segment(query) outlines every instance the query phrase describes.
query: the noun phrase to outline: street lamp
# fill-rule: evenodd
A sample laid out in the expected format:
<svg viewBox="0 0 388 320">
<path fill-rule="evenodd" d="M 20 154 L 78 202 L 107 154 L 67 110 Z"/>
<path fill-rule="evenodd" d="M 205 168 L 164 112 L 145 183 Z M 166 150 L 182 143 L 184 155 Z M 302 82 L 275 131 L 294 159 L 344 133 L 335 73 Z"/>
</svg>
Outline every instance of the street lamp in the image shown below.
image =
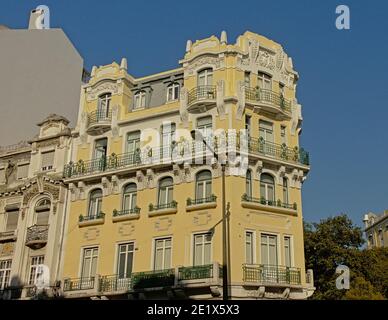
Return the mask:
<svg viewBox="0 0 388 320">
<path fill-rule="evenodd" d="M 223 253 L 222 251 L 223 261 L 222 267 L 223 275 L 223 300 L 229 300 L 228 273 L 229 267 L 228 269 L 229 254 L 228 250 L 229 246 L 229 236 L 227 232 L 228 229 L 227 224 L 226 201 L 225 192 L 225 173 L 226 161 L 220 163 L 218 155 L 207 142 L 204 138 L 201 132 L 197 130 L 192 130 L 191 135 L 192 139 L 197 141 L 199 140 L 203 142 L 208 149 L 212 152 L 214 157 L 221 166 L 222 172 L 222 231 Z"/>
</svg>

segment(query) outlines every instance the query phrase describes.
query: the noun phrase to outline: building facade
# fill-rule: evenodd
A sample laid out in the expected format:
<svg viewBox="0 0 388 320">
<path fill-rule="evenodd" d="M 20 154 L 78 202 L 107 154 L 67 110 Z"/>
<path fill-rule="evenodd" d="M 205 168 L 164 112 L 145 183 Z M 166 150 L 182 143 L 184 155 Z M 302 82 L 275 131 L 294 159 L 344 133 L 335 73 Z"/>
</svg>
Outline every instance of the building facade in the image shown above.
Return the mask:
<svg viewBox="0 0 388 320">
<path fill-rule="evenodd" d="M 0 148 L 0 299 L 28 299 L 44 293 L 50 297 L 59 296 L 61 275 L 60 264 L 63 247 L 63 237 L 64 231 L 67 189 L 63 182 L 63 168 L 71 147 L 71 131 L 68 127 L 69 121 L 65 118 L 52 114 L 39 124 L 39 135 L 27 142 L 22 142 L 18 144 Z M 38 277 L 44 274 L 44 292 L 38 291 L 36 285 Z"/>
<path fill-rule="evenodd" d="M 364 229 L 367 241 L 367 248 L 380 247 L 388 247 L 388 210 L 385 210 L 382 214 L 378 215 L 371 212 L 365 215 L 363 220 L 365 228 Z"/>
<path fill-rule="evenodd" d="M 251 299 L 270 298 L 305 299 L 314 292 L 312 272 L 305 270 L 303 235 L 301 188 L 309 169 L 308 153 L 299 146 L 302 118 L 301 107 L 296 98 L 297 73 L 291 60 L 280 45 L 262 36 L 249 32 L 239 36 L 235 44 L 229 44 L 224 31 L 219 39 L 215 36 L 194 42 L 188 41 L 185 54 L 179 68 L 137 79 L 128 74 L 126 61 L 93 68 L 90 81 L 82 87 L 77 126 L 73 131 L 73 149 L 70 162 L 64 167 L 64 182 L 69 190 L 62 286 L 65 298 L 127 298 L 132 299 L 177 298 L 222 299 L 223 269 L 223 253 L 227 249 L 229 294 L 232 299 Z M 226 167 L 225 190 L 228 230 L 223 234 L 222 167 Z M 192 139 L 190 130 L 200 131 L 212 151 L 201 141 Z M 225 250 L 223 239 L 229 239 Z"/>
</svg>

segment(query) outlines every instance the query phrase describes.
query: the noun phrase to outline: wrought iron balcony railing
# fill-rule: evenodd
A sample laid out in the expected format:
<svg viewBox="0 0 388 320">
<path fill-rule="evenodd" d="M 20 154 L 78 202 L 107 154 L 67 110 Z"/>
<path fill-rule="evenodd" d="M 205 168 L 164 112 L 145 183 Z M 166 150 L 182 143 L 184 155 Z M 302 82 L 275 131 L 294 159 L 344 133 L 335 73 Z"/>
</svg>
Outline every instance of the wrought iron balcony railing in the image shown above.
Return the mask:
<svg viewBox="0 0 388 320">
<path fill-rule="evenodd" d="M 47 225 L 33 225 L 27 229 L 26 243 L 39 242 L 43 242 L 47 241 L 48 236 L 48 232 L 49 226 Z"/>
<path fill-rule="evenodd" d="M 109 108 L 109 110 L 102 109 L 98 109 L 98 110 L 90 112 L 87 116 L 88 122 L 88 126 L 94 125 L 94 124 L 102 122 L 110 122 L 112 118 L 112 112 Z"/>
<path fill-rule="evenodd" d="M 164 203 L 155 205 L 153 204 L 149 204 L 149 210 L 150 212 L 155 211 L 166 209 L 172 209 L 177 208 L 177 202 L 173 200 L 172 202 L 168 203 Z"/>
<path fill-rule="evenodd" d="M 99 279 L 99 287 L 98 291 L 101 292 L 110 292 L 125 291 L 129 291 L 131 287 L 131 278 L 129 277 L 124 277 L 117 275 L 112 275 L 108 276 L 104 276 Z"/>
<path fill-rule="evenodd" d="M 113 210 L 113 217 L 117 217 L 122 216 L 133 214 L 140 214 L 140 208 L 136 206 L 136 207 L 119 211 L 117 210 Z"/>
<path fill-rule="evenodd" d="M 198 198 L 194 199 L 188 198 L 186 202 L 187 206 L 193 205 L 197 205 L 207 203 L 211 203 L 216 202 L 217 197 L 213 194 L 211 196 L 203 198 Z"/>
<path fill-rule="evenodd" d="M 188 92 L 188 104 L 189 106 L 194 103 L 204 100 L 215 100 L 217 95 L 216 90 L 216 86 L 208 85 L 201 85 L 203 86 L 198 86 L 192 89 Z"/>
<path fill-rule="evenodd" d="M 163 270 L 159 270 L 144 272 L 138 272 L 132 274 L 132 289 L 137 289 L 157 287 L 173 286 L 175 279 L 175 269 L 165 269 Z"/>
<path fill-rule="evenodd" d="M 272 104 L 287 112 L 291 113 L 291 103 L 280 94 L 276 93 L 271 90 L 267 89 L 254 88 L 246 87 L 245 90 L 245 96 L 247 101 L 258 102 L 263 102 Z"/>
<path fill-rule="evenodd" d="M 95 215 L 85 215 L 87 216 L 80 215 L 79 218 L 79 222 L 88 221 L 96 220 L 99 219 L 103 219 L 105 217 L 105 213 L 101 212 Z"/>
<path fill-rule="evenodd" d="M 62 290 L 67 291 L 90 290 L 94 288 L 96 278 L 94 277 L 84 277 L 84 278 L 64 279 L 64 286 Z"/>
<path fill-rule="evenodd" d="M 297 204 L 295 203 L 291 204 L 282 202 L 279 198 L 277 201 L 273 200 L 268 200 L 263 197 L 259 198 L 251 197 L 253 196 L 248 196 L 247 194 L 243 194 L 242 197 L 242 201 L 249 202 L 257 203 L 270 206 L 284 208 L 288 209 L 297 210 Z"/>
<path fill-rule="evenodd" d="M 184 140 L 186 141 L 175 142 L 168 146 L 150 148 L 142 150 L 138 149 L 133 153 L 114 154 L 96 159 L 86 161 L 82 160 L 65 165 L 63 174 L 65 178 L 77 177 L 125 168 L 130 168 L 137 167 L 141 165 L 147 165 L 165 163 L 171 163 L 178 159 L 186 158 L 196 158 L 204 155 L 207 150 L 203 143 Z M 267 141 L 262 138 L 248 138 L 239 134 L 233 135 L 225 135 L 225 139 L 217 136 L 207 138 L 207 142 L 217 153 L 223 148 L 229 149 L 234 147 L 237 152 L 244 152 L 271 157 L 279 160 L 301 164 L 305 165 L 309 165 L 309 153 L 302 148 L 295 147 L 291 148 L 284 144 L 277 144 Z"/>
<path fill-rule="evenodd" d="M 209 264 L 207 265 L 203 265 L 187 267 L 180 267 L 178 272 L 179 276 L 179 280 L 188 280 L 203 279 L 212 278 L 213 276 L 213 264 Z"/>
<path fill-rule="evenodd" d="M 301 273 L 299 268 L 290 267 L 275 265 L 253 264 L 243 264 L 243 281 L 246 282 L 267 283 L 284 284 L 301 285 Z"/>
</svg>

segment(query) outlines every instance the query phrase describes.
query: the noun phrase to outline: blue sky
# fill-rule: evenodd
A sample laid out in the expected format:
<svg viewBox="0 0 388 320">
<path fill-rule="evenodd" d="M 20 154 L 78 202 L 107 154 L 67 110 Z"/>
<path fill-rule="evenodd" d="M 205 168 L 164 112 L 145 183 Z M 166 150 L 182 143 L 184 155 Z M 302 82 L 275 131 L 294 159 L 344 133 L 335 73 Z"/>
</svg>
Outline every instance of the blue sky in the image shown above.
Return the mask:
<svg viewBox="0 0 388 320">
<path fill-rule="evenodd" d="M 388 69 L 388 43 L 387 39 L 388 23 L 386 16 L 388 5 L 387 1 L 290 1 L 176 1 L 125 1 L 121 0 L 101 1 L 27 1 L 1 0 L 0 23 L 13 28 L 27 28 L 29 11 L 40 4 L 49 5 L 51 12 L 51 27 L 62 27 L 85 60 L 85 66 L 90 70 L 92 65 L 103 65 L 127 57 L 129 72 L 135 76 L 142 76 L 177 67 L 179 59 L 183 56 L 187 39 L 197 40 L 214 34 L 219 36 L 222 30 L 228 31 L 228 42 L 234 42 L 237 36 L 247 30 L 259 33 L 281 43 L 292 58 L 300 77 L 297 96 L 303 107 L 304 122 L 301 143 L 311 154 L 311 171 L 303 187 L 303 208 L 305 220 L 318 221 L 322 218 L 346 212 L 356 224 L 361 224 L 363 214 L 368 211 L 381 212 L 388 207 L 387 169 Z M 350 7 L 351 30 L 340 31 L 335 28 L 335 7 L 343 3 Z"/>
</svg>

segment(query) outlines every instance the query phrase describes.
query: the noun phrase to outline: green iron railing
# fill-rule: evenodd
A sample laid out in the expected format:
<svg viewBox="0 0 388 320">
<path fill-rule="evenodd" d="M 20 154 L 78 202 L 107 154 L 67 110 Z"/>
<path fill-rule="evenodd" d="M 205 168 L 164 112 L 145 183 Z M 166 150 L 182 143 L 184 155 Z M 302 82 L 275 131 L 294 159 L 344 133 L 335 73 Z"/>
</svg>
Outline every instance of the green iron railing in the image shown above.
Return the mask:
<svg viewBox="0 0 388 320">
<path fill-rule="evenodd" d="M 173 208 L 177 208 L 177 202 L 173 200 L 172 202 L 168 203 L 164 203 L 155 205 L 153 204 L 149 204 L 149 211 L 156 211 L 166 209 Z"/>
<path fill-rule="evenodd" d="M 115 209 L 114 209 L 112 214 L 113 216 L 114 217 L 123 216 L 131 214 L 140 214 L 140 208 L 136 206 L 133 208 L 127 209 L 119 211 Z"/>
<path fill-rule="evenodd" d="M 111 110 L 99 109 L 98 110 L 90 112 L 87 116 L 88 122 L 88 126 L 101 122 L 111 121 L 112 117 L 112 112 Z"/>
<path fill-rule="evenodd" d="M 254 88 L 246 87 L 245 90 L 245 94 L 246 100 L 256 102 L 264 102 L 269 103 L 281 108 L 283 110 L 289 113 L 291 113 L 291 105 L 290 101 L 284 98 L 283 95 L 274 92 L 274 91 L 267 89 Z"/>
<path fill-rule="evenodd" d="M 179 277 L 177 278 L 180 280 L 188 280 L 203 279 L 212 278 L 213 276 L 213 264 L 207 264 L 209 265 L 205 265 L 186 267 L 180 267 L 178 270 Z"/>
<path fill-rule="evenodd" d="M 207 203 L 211 203 L 216 202 L 217 197 L 213 194 L 211 196 L 203 198 L 198 198 L 194 199 L 188 198 L 186 202 L 187 206 L 194 205 L 202 204 Z"/>
<path fill-rule="evenodd" d="M 271 283 L 301 285 L 301 273 L 299 268 L 290 267 L 274 265 L 254 264 L 243 264 L 243 281 L 246 282 Z"/>
<path fill-rule="evenodd" d="M 249 202 L 258 203 L 264 205 L 266 205 L 275 207 L 279 207 L 288 209 L 297 210 L 297 205 L 296 203 L 290 204 L 282 202 L 279 198 L 277 201 L 273 200 L 268 200 L 263 197 L 259 198 L 251 197 L 253 196 L 248 196 L 247 194 L 243 194 L 242 197 L 242 201 Z"/>
<path fill-rule="evenodd" d="M 111 275 L 109 276 L 104 276 L 100 278 L 99 283 L 99 292 L 110 292 L 125 291 L 129 291 L 131 287 L 131 278 L 129 277 L 125 277 L 117 275 Z"/>
<path fill-rule="evenodd" d="M 80 215 L 79 218 L 79 222 L 86 221 L 96 220 L 97 219 L 101 219 L 105 217 L 105 213 L 101 212 L 95 215 L 85 215 L 87 216 Z"/>
<path fill-rule="evenodd" d="M 132 273 L 132 277 L 131 288 L 135 290 L 145 288 L 160 287 L 173 286 L 175 279 L 175 269 L 165 269 L 163 270 L 157 270 L 153 271 L 143 272 Z"/>
<path fill-rule="evenodd" d="M 65 291 L 69 291 L 88 290 L 93 289 L 95 284 L 95 277 L 86 277 L 88 278 L 83 278 L 65 279 L 64 281 L 64 285 L 63 290 Z"/>
<path fill-rule="evenodd" d="M 216 98 L 216 86 L 208 85 L 201 85 L 203 86 L 198 86 L 192 89 L 188 92 L 188 105 L 190 105 L 198 101 L 205 100 L 215 100 Z"/>
</svg>

